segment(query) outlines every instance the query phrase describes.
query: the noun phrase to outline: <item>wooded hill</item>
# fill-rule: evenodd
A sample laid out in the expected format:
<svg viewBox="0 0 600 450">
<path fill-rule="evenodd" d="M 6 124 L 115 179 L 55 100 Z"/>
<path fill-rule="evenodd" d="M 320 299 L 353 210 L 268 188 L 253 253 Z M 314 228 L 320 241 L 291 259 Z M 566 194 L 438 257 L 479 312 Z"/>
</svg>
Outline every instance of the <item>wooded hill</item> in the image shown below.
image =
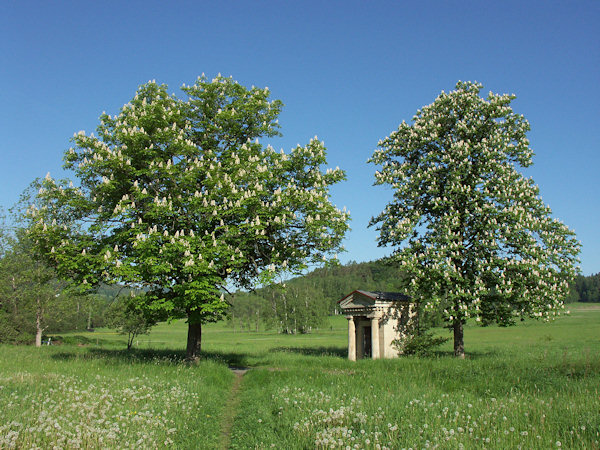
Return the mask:
<svg viewBox="0 0 600 450">
<path fill-rule="evenodd" d="M 567 302 L 600 302 L 600 273 L 588 276 L 577 276 L 574 285 L 571 286 L 571 293 Z"/>
<path fill-rule="evenodd" d="M 360 263 L 352 262 L 345 265 L 317 269 L 303 276 L 286 281 L 285 288 L 269 287 L 259 289 L 252 293 L 236 292 L 230 299 L 232 306 L 229 313 L 229 323 L 234 327 L 249 329 L 258 329 L 263 325 L 269 328 L 278 328 L 285 333 L 308 332 L 311 328 L 320 326 L 326 316 L 338 313 L 337 302 L 344 296 L 357 289 L 376 291 L 404 291 L 405 283 L 397 268 L 389 264 L 386 259 Z"/>
<path fill-rule="evenodd" d="M 286 281 L 286 289 L 267 287 L 251 292 L 237 292 L 230 297 L 231 307 L 228 317 L 229 325 L 238 328 L 258 330 L 262 327 L 279 329 L 285 333 L 303 333 L 322 325 L 326 316 L 338 313 L 337 301 L 354 290 L 403 292 L 406 283 L 398 269 L 386 259 L 360 263 L 354 262 L 339 266 L 317 269 L 305 275 Z M 565 302 L 600 302 L 600 274 L 577 277 Z"/>
</svg>

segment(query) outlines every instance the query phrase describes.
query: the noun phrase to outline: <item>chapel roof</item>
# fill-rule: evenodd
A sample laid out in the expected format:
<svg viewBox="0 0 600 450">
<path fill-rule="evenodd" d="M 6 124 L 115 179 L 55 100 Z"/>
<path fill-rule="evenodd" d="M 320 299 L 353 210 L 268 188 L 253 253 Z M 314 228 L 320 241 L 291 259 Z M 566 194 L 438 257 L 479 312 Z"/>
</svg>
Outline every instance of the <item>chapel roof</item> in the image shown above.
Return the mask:
<svg viewBox="0 0 600 450">
<path fill-rule="evenodd" d="M 410 301 L 410 297 L 404 294 L 396 292 L 387 292 L 375 291 L 375 292 L 360 290 L 355 290 L 338 301 L 339 304 L 344 300 L 351 296 L 355 293 L 359 293 L 374 300 L 394 301 L 398 301 L 405 302 Z"/>
</svg>

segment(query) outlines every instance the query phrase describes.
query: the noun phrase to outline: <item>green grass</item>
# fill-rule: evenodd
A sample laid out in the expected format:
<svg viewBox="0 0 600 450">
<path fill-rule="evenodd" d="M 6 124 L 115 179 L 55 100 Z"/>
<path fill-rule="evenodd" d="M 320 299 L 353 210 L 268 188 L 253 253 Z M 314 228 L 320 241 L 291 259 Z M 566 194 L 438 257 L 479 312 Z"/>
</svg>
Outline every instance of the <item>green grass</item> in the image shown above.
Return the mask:
<svg viewBox="0 0 600 450">
<path fill-rule="evenodd" d="M 204 361 L 194 368 L 182 363 L 180 358 L 161 352 L 137 351 L 130 354 L 119 350 L 106 350 L 96 347 L 82 347 L 62 345 L 40 348 L 2 346 L 0 362 L 0 448 L 51 448 L 55 445 L 59 448 L 146 448 L 173 444 L 189 448 L 201 445 L 204 449 L 217 440 L 220 432 L 219 418 L 223 407 L 222 398 L 228 395 L 233 376 L 224 365 L 211 361 Z"/>
<path fill-rule="evenodd" d="M 446 343 L 434 357 L 352 362 L 346 360 L 346 320 L 342 317 L 331 318 L 329 327 L 309 335 L 291 336 L 267 332 L 235 332 L 221 324 L 205 325 L 203 332 L 203 361 L 191 367 L 182 361 L 186 335 L 186 323 L 159 324 L 149 336 L 140 336 L 130 353 L 124 351 L 124 338 L 108 330 L 61 335 L 62 345 L 39 348 L 0 346 L 0 447 L 109 447 L 139 447 L 218 448 L 222 415 L 227 408 L 234 376 L 226 366 L 251 367 L 242 380 L 240 401 L 229 439 L 231 448 L 347 448 L 457 448 L 461 445 L 467 448 L 600 448 L 600 309 L 579 306 L 572 309 L 572 314 L 548 324 L 530 321 L 508 328 L 465 327 L 466 361 L 451 357 L 452 343 Z"/>
</svg>

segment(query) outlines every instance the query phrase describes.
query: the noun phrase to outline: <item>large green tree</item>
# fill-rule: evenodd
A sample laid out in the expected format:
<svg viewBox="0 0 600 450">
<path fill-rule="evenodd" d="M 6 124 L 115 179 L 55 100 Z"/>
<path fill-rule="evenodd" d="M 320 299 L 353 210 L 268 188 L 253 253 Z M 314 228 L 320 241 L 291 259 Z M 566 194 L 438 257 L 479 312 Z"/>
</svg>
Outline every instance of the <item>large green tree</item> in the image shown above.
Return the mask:
<svg viewBox="0 0 600 450">
<path fill-rule="evenodd" d="M 511 325 L 516 318 L 533 317 L 549 319 L 559 314 L 576 271 L 577 256 L 580 245 L 572 231 L 551 216 L 551 209 L 544 204 L 532 179 L 524 177 L 517 169 L 532 165 L 532 152 L 526 134 L 531 127 L 522 115 L 514 113 L 510 105 L 515 95 L 498 95 L 491 93 L 484 99 L 479 95 L 482 85 L 470 82 L 459 82 L 453 92 L 440 94 L 433 103 L 418 110 L 411 124 L 402 122 L 397 130 L 380 142 L 370 161 L 382 167 L 376 173 L 376 184 L 389 185 L 394 189 L 394 198 L 371 223 L 379 230 L 379 244 L 395 246 L 395 257 L 411 280 L 411 293 L 430 309 L 440 308 L 454 332 L 454 353 L 464 358 L 463 324 L 471 317 L 482 324 Z"/>
<path fill-rule="evenodd" d="M 41 260 L 35 257 L 29 240 L 19 229 L 18 232 L 5 241 L 6 246 L 0 252 L 0 342 L 28 342 L 35 341 L 36 346 L 41 346 L 43 333 L 49 329 L 54 331 L 67 328 L 72 325 L 77 318 L 75 307 L 77 301 L 86 302 L 90 300 L 85 297 L 75 297 L 63 290 L 64 284 L 57 279 L 56 272 Z"/>
<path fill-rule="evenodd" d="M 329 187 L 346 177 L 339 168 L 322 171 L 326 161 L 324 144 L 315 138 L 305 146 L 298 146 L 287 153 L 265 146 L 259 139 L 278 135 L 278 117 L 282 104 L 279 100 L 270 101 L 268 88 L 244 87 L 231 79 L 219 76 L 209 82 L 203 75 L 191 86 L 183 86 L 184 99 L 168 94 L 166 86 L 151 82 L 141 86 L 132 100 L 123 106 L 117 115 L 102 114 L 96 136 L 81 131 L 73 136 L 74 147 L 65 152 L 65 167 L 73 171 L 79 182 L 57 181 L 48 176 L 42 181 L 38 196 L 42 206 L 30 209 L 31 231 L 41 253 L 51 260 L 59 272 L 84 288 L 104 281 L 121 283 L 145 289 L 144 306 L 173 318 L 188 317 L 187 358 L 196 358 L 200 352 L 201 324 L 221 318 L 228 307 L 221 292 L 230 284 L 246 288 L 258 283 L 266 283 L 282 272 L 298 272 L 308 264 L 322 262 L 339 251 L 347 225 L 348 215 L 334 206 L 329 199 Z"/>
</svg>

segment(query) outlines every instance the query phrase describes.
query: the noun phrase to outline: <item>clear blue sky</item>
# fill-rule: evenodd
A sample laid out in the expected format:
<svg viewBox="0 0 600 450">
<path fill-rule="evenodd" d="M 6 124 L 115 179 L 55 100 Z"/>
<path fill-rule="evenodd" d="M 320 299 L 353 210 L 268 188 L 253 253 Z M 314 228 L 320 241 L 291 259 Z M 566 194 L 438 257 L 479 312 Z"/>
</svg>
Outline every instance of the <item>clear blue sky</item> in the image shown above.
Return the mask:
<svg viewBox="0 0 600 450">
<path fill-rule="evenodd" d="M 286 105 L 280 119 L 284 136 L 273 144 L 287 149 L 316 135 L 327 144 L 330 165 L 347 169 L 348 181 L 332 191 L 335 204 L 349 207 L 353 218 L 342 261 L 375 259 L 391 252 L 376 246 L 376 232 L 366 226 L 391 197 L 391 190 L 372 186 L 374 167 L 366 164 L 379 139 L 389 135 L 403 119 L 409 121 L 418 108 L 433 101 L 441 90 L 452 90 L 457 80 L 475 80 L 484 84 L 484 92 L 516 93 L 513 108 L 531 121 L 530 140 L 535 151 L 534 166 L 526 171 L 540 186 L 542 196 L 557 217 L 574 229 L 583 244 L 581 271 L 585 274 L 600 272 L 599 114 L 600 50 L 600 2 L 596 1 L 338 1 L 139 1 L 3 1 L 0 6 L 0 206 L 7 210 L 31 181 L 49 172 L 60 177 L 63 151 L 70 146 L 69 139 L 77 130 L 95 131 L 102 110 L 113 114 L 133 96 L 138 85 L 152 79 L 168 84 L 173 92 L 204 72 L 209 78 L 220 72 L 248 85 L 266 86 Z"/>
</svg>

